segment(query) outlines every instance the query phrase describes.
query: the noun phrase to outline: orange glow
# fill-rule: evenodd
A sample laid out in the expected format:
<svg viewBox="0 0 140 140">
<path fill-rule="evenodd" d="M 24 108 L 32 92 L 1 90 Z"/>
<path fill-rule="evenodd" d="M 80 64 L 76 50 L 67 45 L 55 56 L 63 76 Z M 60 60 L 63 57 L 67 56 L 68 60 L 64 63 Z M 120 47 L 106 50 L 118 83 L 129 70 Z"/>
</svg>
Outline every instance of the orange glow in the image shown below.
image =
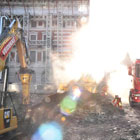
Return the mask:
<svg viewBox="0 0 140 140">
<path fill-rule="evenodd" d="M 61 117 L 61 121 L 63 122 L 67 120 L 66 119 L 63 115 L 63 117 Z"/>
<path fill-rule="evenodd" d="M 73 95 L 76 97 L 80 97 L 81 93 L 80 89 L 78 88 L 80 87 L 74 86 L 73 89 Z"/>
</svg>

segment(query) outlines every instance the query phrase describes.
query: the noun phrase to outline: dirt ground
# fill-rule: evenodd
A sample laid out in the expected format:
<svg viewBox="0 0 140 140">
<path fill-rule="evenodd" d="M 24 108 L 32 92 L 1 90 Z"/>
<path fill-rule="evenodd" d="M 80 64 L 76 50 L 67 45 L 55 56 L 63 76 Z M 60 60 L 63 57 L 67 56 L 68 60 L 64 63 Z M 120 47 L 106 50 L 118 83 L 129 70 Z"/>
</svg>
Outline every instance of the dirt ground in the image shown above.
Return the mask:
<svg viewBox="0 0 140 140">
<path fill-rule="evenodd" d="M 123 105 L 123 109 L 122 110 L 115 107 L 111 103 L 113 98 L 109 95 L 105 96 L 101 96 L 100 94 L 96 94 L 92 95 L 91 93 L 87 93 L 82 95 L 81 99 L 79 102 L 76 112 L 71 116 L 67 117 L 65 122 L 61 122 L 60 119 L 61 114 L 59 110 L 59 105 L 60 101 L 64 98 L 65 94 L 55 95 L 51 97 L 51 103 L 47 103 L 42 99 L 39 104 L 37 104 L 31 107 L 31 111 L 27 114 L 26 115 L 18 112 L 20 117 L 18 120 L 19 120 L 19 124 L 18 129 L 14 130 L 14 131 L 7 134 L 3 135 L 0 136 L 0 140 L 30 140 L 32 136 L 35 132 L 38 127 L 43 123 L 48 122 L 54 120 L 60 124 L 62 126 L 63 130 L 63 140 L 140 140 L 140 107 L 132 108 L 128 106 L 130 105 Z M 22 107 L 19 109 L 23 109 Z"/>
</svg>

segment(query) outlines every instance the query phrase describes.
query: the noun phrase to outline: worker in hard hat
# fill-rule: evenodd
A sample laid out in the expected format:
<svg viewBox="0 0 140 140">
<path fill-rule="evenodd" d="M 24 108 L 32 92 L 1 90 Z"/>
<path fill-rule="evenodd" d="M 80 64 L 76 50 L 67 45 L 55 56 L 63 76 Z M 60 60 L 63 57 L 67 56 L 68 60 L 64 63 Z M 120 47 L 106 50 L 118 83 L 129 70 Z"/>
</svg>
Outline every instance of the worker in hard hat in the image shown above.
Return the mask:
<svg viewBox="0 0 140 140">
<path fill-rule="evenodd" d="M 112 102 L 114 106 L 118 107 L 118 108 L 122 109 L 122 103 L 121 98 L 117 95 L 115 95 L 115 97 Z"/>
</svg>

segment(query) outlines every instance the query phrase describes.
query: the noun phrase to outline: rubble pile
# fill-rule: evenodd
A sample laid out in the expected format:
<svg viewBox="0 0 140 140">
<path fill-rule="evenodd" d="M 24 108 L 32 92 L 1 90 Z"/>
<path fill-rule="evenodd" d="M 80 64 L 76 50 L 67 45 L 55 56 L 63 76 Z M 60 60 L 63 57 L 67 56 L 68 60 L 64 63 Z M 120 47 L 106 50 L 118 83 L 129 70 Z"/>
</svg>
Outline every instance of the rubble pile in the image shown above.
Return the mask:
<svg viewBox="0 0 140 140">
<path fill-rule="evenodd" d="M 107 98 L 100 95 L 93 95 L 92 100 L 88 106 L 86 104 L 86 108 L 82 107 L 79 107 L 72 120 L 70 124 L 67 128 L 65 134 L 65 139 L 63 140 L 140 140 L 140 130 L 139 132 L 140 124 L 138 127 L 135 123 L 135 125 L 132 129 L 132 127 L 128 120 L 126 120 L 126 112 L 112 105 L 110 96 Z"/>
<path fill-rule="evenodd" d="M 114 106 L 112 103 L 113 98 L 109 95 L 103 96 L 100 94 L 92 94 L 88 92 L 85 92 L 85 93 L 81 95 L 81 99 L 79 100 L 77 108 L 75 112 L 75 113 L 70 116 L 67 116 L 65 121 L 63 122 L 59 122 L 63 129 L 63 140 L 140 140 L 140 125 L 139 121 L 139 117 L 140 111 L 139 112 L 134 110 L 127 106 L 123 106 L 123 109 L 120 109 Z M 57 116 L 61 114 L 59 110 L 59 105 L 60 101 L 64 98 L 65 94 L 57 94 L 59 95 L 54 95 L 50 97 L 52 102 L 48 103 L 47 103 L 43 100 L 37 105 L 33 106 L 32 109 L 31 118 L 35 120 L 27 119 L 25 119 L 19 120 L 19 127 L 16 131 L 16 134 L 14 131 L 14 135 L 10 134 L 9 136 L 5 137 L 0 137 L 0 139 L 15 140 L 30 140 L 32 135 L 33 135 L 36 130 L 41 124 L 50 120 L 56 120 Z M 138 112 L 138 114 L 135 113 Z"/>
</svg>

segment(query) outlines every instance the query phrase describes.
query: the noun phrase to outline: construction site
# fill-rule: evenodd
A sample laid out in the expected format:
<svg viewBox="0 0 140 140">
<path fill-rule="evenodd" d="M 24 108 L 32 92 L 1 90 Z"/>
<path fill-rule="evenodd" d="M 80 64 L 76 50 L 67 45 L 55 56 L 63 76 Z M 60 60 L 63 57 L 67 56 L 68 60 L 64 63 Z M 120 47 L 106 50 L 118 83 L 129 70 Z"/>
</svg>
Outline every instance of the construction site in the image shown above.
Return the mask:
<svg viewBox="0 0 140 140">
<path fill-rule="evenodd" d="M 140 18 L 139 0 L 125 0 L 62 0 L 1 0 L 0 3 L 0 140 L 140 140 L 140 72 L 140 56 L 139 51 L 140 41 Z"/>
</svg>

